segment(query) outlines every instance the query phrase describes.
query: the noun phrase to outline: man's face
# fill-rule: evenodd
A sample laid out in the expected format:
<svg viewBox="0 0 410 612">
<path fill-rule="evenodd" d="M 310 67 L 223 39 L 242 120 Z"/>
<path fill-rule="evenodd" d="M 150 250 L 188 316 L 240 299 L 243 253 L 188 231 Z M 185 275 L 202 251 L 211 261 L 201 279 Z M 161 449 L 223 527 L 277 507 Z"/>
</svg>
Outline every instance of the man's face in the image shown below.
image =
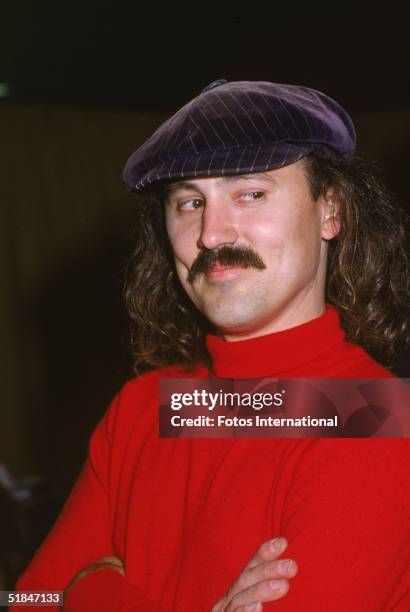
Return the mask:
<svg viewBox="0 0 410 612">
<path fill-rule="evenodd" d="M 330 196 L 313 202 L 302 161 L 267 172 L 244 175 L 186 179 L 170 184 L 165 206 L 167 229 L 174 255 L 177 273 L 184 288 L 195 305 L 228 340 L 242 339 L 289 328 L 315 318 L 323 313 L 327 246 L 325 242 L 337 233 L 337 223 L 332 215 L 334 208 Z"/>
</svg>

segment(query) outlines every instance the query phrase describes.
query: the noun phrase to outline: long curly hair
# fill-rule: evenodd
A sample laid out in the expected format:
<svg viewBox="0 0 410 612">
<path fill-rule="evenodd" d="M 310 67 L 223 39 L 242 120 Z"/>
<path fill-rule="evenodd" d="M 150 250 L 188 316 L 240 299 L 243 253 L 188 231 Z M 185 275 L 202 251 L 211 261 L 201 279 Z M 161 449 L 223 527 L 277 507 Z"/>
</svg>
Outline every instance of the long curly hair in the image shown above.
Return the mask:
<svg viewBox="0 0 410 612">
<path fill-rule="evenodd" d="M 326 301 L 337 309 L 348 340 L 360 345 L 379 362 L 387 366 L 393 365 L 395 357 L 409 345 L 410 338 L 410 265 L 407 239 L 408 218 L 394 203 L 375 165 L 356 154 L 328 158 L 315 152 L 302 159 L 312 196 L 315 201 L 332 187 L 339 207 L 340 232 L 329 244 L 326 290 Z M 160 183 L 142 196 L 137 205 L 135 249 L 127 267 L 124 294 L 125 303 L 132 322 L 131 339 L 135 372 L 140 373 L 149 369 L 176 364 L 192 369 L 199 361 L 211 365 L 205 342 L 205 335 L 214 330 L 188 298 L 177 277 L 171 248 L 166 231 L 164 208 L 164 185 Z"/>
</svg>

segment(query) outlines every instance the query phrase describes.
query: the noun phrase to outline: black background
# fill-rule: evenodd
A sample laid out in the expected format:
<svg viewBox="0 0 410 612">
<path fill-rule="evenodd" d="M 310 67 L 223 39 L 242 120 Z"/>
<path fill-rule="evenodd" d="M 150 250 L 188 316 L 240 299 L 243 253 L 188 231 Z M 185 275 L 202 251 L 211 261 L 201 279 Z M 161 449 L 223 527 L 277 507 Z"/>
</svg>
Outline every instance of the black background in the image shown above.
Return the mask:
<svg viewBox="0 0 410 612">
<path fill-rule="evenodd" d="M 196 5 L 183 11 L 167 6 L 120 2 L 17 1 L 3 4 L 0 63 L 0 80 L 12 84 L 15 98 L 19 100 L 45 100 L 60 103 L 162 107 L 178 107 L 212 80 L 223 77 L 229 80 L 267 80 L 300 84 L 323 90 L 348 107 L 351 112 L 410 107 L 409 71 L 410 65 L 410 45 L 408 9 L 394 2 L 390 11 L 379 12 L 363 3 L 354 8 L 343 6 L 343 11 L 334 8 L 312 14 L 311 7 L 305 9 L 307 20 L 302 23 L 287 22 L 278 15 L 276 3 L 252 15 L 252 6 L 229 17 L 217 14 L 214 9 Z M 299 17 L 305 16 L 296 5 L 288 8 Z"/>
</svg>

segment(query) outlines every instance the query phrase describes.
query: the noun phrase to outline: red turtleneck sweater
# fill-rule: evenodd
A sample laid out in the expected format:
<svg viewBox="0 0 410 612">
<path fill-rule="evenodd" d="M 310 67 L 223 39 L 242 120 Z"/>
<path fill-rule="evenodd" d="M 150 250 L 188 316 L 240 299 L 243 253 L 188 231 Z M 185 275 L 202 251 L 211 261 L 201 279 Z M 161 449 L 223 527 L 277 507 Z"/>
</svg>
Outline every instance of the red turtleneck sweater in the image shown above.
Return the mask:
<svg viewBox="0 0 410 612">
<path fill-rule="evenodd" d="M 409 443 L 403 439 L 158 439 L 158 378 L 187 376 L 179 368 L 168 368 L 143 375 L 125 385 L 92 435 L 87 463 L 57 523 L 18 584 L 18 590 L 64 590 L 78 571 L 102 556 L 116 555 L 125 562 L 126 578 L 109 569 L 92 572 L 75 585 L 66 600 L 65 611 L 115 612 L 207 612 L 237 577 L 260 544 L 275 536 L 285 536 L 290 543 L 285 556 L 296 559 L 300 573 L 291 581 L 290 591 L 284 599 L 264 605 L 264 610 L 345 612 L 408 611 L 410 606 L 408 563 Z M 249 340 L 228 343 L 217 337 L 207 338 L 216 376 L 222 377 L 386 377 L 390 375 L 358 347 L 346 342 L 335 311 L 329 308 L 322 317 L 289 330 Z M 191 376 L 206 377 L 210 373 L 200 365 Z"/>
</svg>

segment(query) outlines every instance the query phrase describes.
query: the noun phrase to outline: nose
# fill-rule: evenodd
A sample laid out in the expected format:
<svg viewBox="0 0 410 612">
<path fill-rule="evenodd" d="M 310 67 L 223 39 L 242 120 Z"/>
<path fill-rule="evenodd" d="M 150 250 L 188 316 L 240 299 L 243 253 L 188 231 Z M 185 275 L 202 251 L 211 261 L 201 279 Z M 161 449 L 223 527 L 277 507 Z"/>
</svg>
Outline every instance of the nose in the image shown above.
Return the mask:
<svg viewBox="0 0 410 612">
<path fill-rule="evenodd" d="M 202 213 L 200 233 L 197 244 L 198 248 L 203 249 L 215 249 L 221 246 L 235 243 L 238 237 L 237 231 L 230 211 L 228 206 L 226 206 L 221 202 L 211 202 L 207 201 Z"/>
</svg>

